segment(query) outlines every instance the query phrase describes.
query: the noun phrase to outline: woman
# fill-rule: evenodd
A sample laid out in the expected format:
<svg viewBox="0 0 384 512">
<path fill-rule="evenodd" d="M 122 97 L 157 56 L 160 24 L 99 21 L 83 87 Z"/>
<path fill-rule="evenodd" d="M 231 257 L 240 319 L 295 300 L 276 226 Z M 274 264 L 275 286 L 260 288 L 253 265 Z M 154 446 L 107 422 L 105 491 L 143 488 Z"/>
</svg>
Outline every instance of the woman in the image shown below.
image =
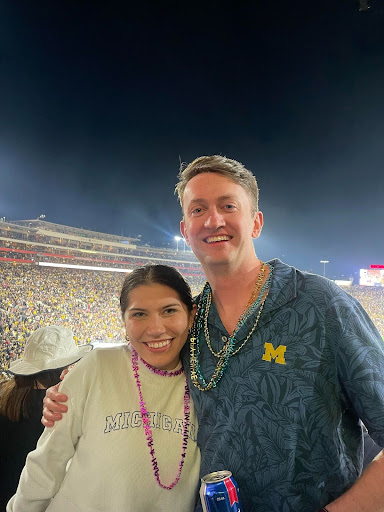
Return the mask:
<svg viewBox="0 0 384 512">
<path fill-rule="evenodd" d="M 193 511 L 199 477 L 200 454 L 196 444 L 197 421 L 179 356 L 193 322 L 195 309 L 188 284 L 174 268 L 162 265 L 149 265 L 135 270 L 126 277 L 121 293 L 120 304 L 128 342 L 128 346 L 96 350 L 71 371 L 61 385 L 61 390 L 69 396 L 69 413 L 51 429 L 46 429 L 38 443 L 37 449 L 29 455 L 17 492 L 8 505 L 7 512 L 38 512 L 46 510 L 51 512 L 110 511 L 116 512 L 166 510 Z M 71 458 L 71 463 L 67 472 L 65 467 Z"/>
<path fill-rule="evenodd" d="M 63 369 L 80 359 L 93 346 L 77 347 L 71 330 L 58 326 L 47 326 L 36 330 L 28 339 L 21 359 L 11 362 L 9 371 L 14 375 L 0 383 L 0 432 L 1 436 L 0 455 L 2 473 L 0 489 L 0 510 L 4 511 L 7 503 L 16 490 L 21 472 L 25 463 L 27 454 L 36 447 L 36 443 L 42 433 L 43 429 L 40 421 L 42 404 L 46 389 L 57 382 Z"/>
</svg>

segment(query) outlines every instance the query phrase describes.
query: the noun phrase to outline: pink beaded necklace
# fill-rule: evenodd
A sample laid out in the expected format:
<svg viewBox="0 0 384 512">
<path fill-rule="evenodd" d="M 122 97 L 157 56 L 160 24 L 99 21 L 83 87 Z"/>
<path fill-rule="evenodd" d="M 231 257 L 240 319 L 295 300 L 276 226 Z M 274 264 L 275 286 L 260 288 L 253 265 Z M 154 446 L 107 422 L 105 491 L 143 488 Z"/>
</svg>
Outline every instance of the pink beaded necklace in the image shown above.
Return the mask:
<svg viewBox="0 0 384 512">
<path fill-rule="evenodd" d="M 183 373 L 184 369 L 183 367 L 175 371 L 173 371 L 161 370 L 151 365 L 144 360 L 140 357 L 140 361 L 150 370 L 154 373 L 158 375 L 170 377 L 177 376 Z"/>
<path fill-rule="evenodd" d="M 184 408 L 183 435 L 181 459 L 179 463 L 178 473 L 173 483 L 168 486 L 164 485 L 160 479 L 158 465 L 153 444 L 153 436 L 150 424 L 149 416 L 145 406 L 142 393 L 139 375 L 138 354 L 132 346 L 132 367 L 139 395 L 139 401 L 142 421 L 146 439 L 150 452 L 153 470 L 156 479 L 160 487 L 167 490 L 171 490 L 178 482 L 180 478 L 185 459 L 188 441 L 188 433 L 190 421 L 190 395 L 187 380 L 185 381 L 184 400 Z M 162 376 L 173 377 L 179 375 L 183 372 L 183 368 L 173 372 L 169 372 L 165 370 L 160 370 L 150 365 L 140 358 L 144 365 L 154 373 Z"/>
</svg>

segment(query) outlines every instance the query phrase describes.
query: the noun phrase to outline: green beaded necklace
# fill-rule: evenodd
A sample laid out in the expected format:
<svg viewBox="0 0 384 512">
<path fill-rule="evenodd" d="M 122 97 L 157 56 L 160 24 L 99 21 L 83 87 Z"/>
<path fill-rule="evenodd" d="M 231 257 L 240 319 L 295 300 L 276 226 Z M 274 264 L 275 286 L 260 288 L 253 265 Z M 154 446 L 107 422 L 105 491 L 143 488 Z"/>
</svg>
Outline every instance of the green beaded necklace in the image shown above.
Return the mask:
<svg viewBox="0 0 384 512">
<path fill-rule="evenodd" d="M 227 340 L 220 351 L 217 353 L 211 352 L 218 360 L 216 367 L 209 382 L 206 381 L 202 374 L 199 360 L 200 358 L 200 335 L 204 330 L 204 323 L 206 326 L 210 308 L 211 288 L 208 282 L 205 285 L 201 294 L 194 323 L 192 329 L 190 341 L 191 378 L 194 385 L 201 391 L 206 391 L 215 387 L 222 377 L 227 368 L 230 357 L 238 353 L 247 342 L 257 327 L 268 293 L 272 276 L 273 268 L 269 263 L 264 264 L 269 268 L 269 274 L 257 298 L 245 313 L 241 315 L 240 319 L 232 335 Z M 254 323 L 247 336 L 240 346 L 236 347 L 236 336 L 246 320 L 255 312 L 259 306 L 259 310 Z M 207 342 L 206 334 L 205 338 Z"/>
</svg>

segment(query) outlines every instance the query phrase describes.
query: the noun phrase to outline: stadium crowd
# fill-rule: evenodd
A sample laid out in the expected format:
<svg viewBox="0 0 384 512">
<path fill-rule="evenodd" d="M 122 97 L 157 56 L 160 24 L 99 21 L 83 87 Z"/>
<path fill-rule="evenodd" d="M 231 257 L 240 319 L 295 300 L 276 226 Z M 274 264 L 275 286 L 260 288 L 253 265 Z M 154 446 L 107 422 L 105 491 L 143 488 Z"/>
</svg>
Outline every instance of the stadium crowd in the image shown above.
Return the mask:
<svg viewBox="0 0 384 512">
<path fill-rule="evenodd" d="M 345 290 L 359 301 L 367 312 L 384 339 L 384 287 L 351 286 Z"/>
<path fill-rule="evenodd" d="M 28 264 L 2 263 L 0 265 L 0 366 L 1 370 L 7 369 L 10 361 L 19 357 L 23 350 L 25 341 L 34 330 L 42 326 L 56 324 L 72 329 L 79 344 L 97 341 L 124 342 L 119 309 L 118 297 L 125 273 L 89 271 L 73 269 L 42 267 Z M 359 300 L 374 322 L 382 336 L 384 337 L 384 289 L 353 286 L 345 290 Z M 198 294 L 204 283 L 203 277 L 186 276 L 192 287 L 194 294 Z"/>
<path fill-rule="evenodd" d="M 124 334 L 121 321 L 118 297 L 125 274 L 120 272 L 88 271 L 74 269 L 43 267 L 28 264 L 0 263 L 0 338 L 1 342 L 0 359 L 0 370 L 7 369 L 10 361 L 19 357 L 23 351 L 25 342 L 29 335 L 38 328 L 47 325 L 59 325 L 70 328 L 74 332 L 77 342 L 81 344 L 97 341 L 124 342 Z M 203 279 L 196 277 L 192 279 L 188 278 L 196 295 L 203 285 Z"/>
</svg>

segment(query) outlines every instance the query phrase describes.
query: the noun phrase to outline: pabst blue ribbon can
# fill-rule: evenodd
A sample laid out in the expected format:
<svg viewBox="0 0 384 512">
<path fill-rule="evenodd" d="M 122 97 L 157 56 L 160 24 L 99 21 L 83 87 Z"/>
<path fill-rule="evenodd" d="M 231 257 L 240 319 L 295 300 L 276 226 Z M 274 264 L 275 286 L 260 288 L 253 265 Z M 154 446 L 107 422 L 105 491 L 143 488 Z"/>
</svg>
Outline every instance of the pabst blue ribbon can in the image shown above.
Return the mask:
<svg viewBox="0 0 384 512">
<path fill-rule="evenodd" d="M 209 474 L 202 478 L 201 481 L 200 495 L 202 506 L 204 512 L 244 512 L 240 502 L 238 486 L 230 471 L 218 471 Z"/>
</svg>

